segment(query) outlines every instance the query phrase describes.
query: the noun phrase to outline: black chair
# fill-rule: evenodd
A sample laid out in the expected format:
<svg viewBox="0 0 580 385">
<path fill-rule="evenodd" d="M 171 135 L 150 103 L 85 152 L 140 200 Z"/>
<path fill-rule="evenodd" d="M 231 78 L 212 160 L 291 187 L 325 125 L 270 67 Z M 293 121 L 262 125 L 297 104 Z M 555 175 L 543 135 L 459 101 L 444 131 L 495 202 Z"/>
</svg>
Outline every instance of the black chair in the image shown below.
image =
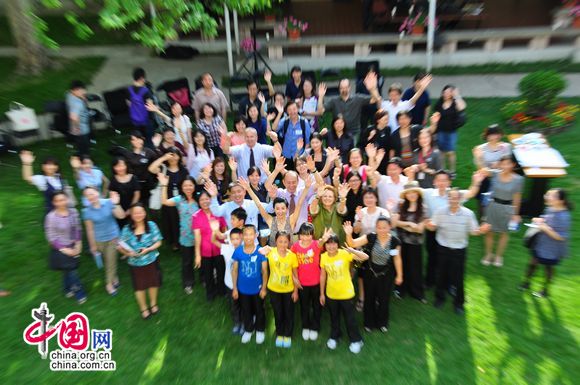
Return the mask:
<svg viewBox="0 0 580 385">
<path fill-rule="evenodd" d="M 157 87 L 157 91 L 163 91 L 166 93 L 167 99 L 170 104 L 176 102 L 180 104 L 185 114 L 189 115 L 193 115 L 194 112 L 191 106 L 193 100 L 189 82 L 187 78 L 183 77 L 178 79 L 166 81 Z"/>
<path fill-rule="evenodd" d="M 320 82 L 324 82 L 335 79 L 340 75 L 340 70 L 335 68 L 329 68 L 321 70 L 320 75 Z M 338 87 L 327 87 L 326 97 L 327 95 L 327 97 L 339 95 L 339 91 Z"/>
<path fill-rule="evenodd" d="M 108 111 L 111 125 L 115 130 L 121 131 L 121 130 L 133 127 L 129 112 L 127 101 L 128 94 L 127 87 L 122 87 L 109 91 L 103 93 L 106 107 Z"/>
<path fill-rule="evenodd" d="M 373 61 L 357 61 L 355 65 L 356 79 L 356 93 L 369 94 L 364 84 L 364 79 L 371 70 L 377 73 L 378 77 L 378 89 L 381 94 L 384 82 L 384 78 L 380 74 L 379 60 Z"/>
<path fill-rule="evenodd" d="M 68 109 L 65 101 L 49 101 L 45 103 L 44 108 L 44 112 L 52 115 L 52 121 L 49 125 L 50 131 L 56 131 L 64 135 L 67 143 L 73 143 L 74 139 L 70 133 L 70 123 Z"/>
</svg>

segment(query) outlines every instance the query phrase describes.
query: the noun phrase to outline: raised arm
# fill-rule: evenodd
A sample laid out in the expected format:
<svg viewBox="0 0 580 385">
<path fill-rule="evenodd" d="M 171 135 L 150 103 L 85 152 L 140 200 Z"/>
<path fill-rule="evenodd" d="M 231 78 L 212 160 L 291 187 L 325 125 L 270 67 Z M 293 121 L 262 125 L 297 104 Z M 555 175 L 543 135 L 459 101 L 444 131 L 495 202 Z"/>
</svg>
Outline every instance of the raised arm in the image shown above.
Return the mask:
<svg viewBox="0 0 580 385">
<path fill-rule="evenodd" d="M 412 105 L 415 105 L 417 101 L 421 96 L 426 89 L 428 87 L 432 80 L 432 75 L 428 75 L 419 81 L 419 86 L 416 92 L 413 96 L 409 101 Z"/>
<path fill-rule="evenodd" d="M 279 173 L 283 173 L 283 171 L 285 171 L 286 166 L 285 162 L 285 158 L 281 157 L 277 157 L 279 158 L 276 158 L 276 164 L 273 172 L 270 174 L 265 182 L 265 187 L 268 191 L 273 185 L 273 184 L 276 178 Z"/>
<path fill-rule="evenodd" d="M 364 235 L 355 239 L 354 240 L 352 236 L 353 232 L 353 228 L 352 225 L 350 221 L 346 221 L 343 225 L 343 228 L 345 232 L 346 236 L 346 242 L 349 247 L 355 248 L 359 248 L 365 246 L 368 242 L 367 235 Z"/>
<path fill-rule="evenodd" d="M 20 157 L 22 164 L 22 178 L 29 183 L 32 184 L 33 169 L 33 165 L 35 158 L 31 151 L 20 151 Z"/>
<path fill-rule="evenodd" d="M 165 122 L 166 124 L 171 125 L 172 121 L 171 117 L 170 117 L 161 111 L 161 109 L 150 100 L 149 99 L 145 106 L 148 111 L 153 112 L 160 116 Z"/>
<path fill-rule="evenodd" d="M 275 94 L 275 90 L 271 81 L 272 75 L 272 73 L 268 70 L 267 69 L 264 73 L 264 79 L 268 88 L 268 91 L 271 98 L 273 98 L 274 94 Z"/>
<path fill-rule="evenodd" d="M 247 180 L 243 179 L 244 178 L 239 178 L 238 182 L 246 191 L 260 212 L 264 220 L 265 220 L 269 227 L 271 227 L 273 217 L 268 213 L 251 187 Z"/>
<path fill-rule="evenodd" d="M 112 212 L 114 217 L 117 219 L 123 219 L 127 216 L 120 204 L 120 196 L 118 192 L 112 191 L 109 194 L 109 198 L 112 204 L 113 204 L 113 208 Z"/>
<path fill-rule="evenodd" d="M 171 157 L 171 153 L 167 153 L 157 159 L 149 165 L 148 170 L 151 173 L 156 175 L 161 172 L 161 165 Z"/>
<path fill-rule="evenodd" d="M 453 92 L 453 96 L 455 101 L 456 109 L 457 111 L 461 111 L 465 110 L 466 106 L 466 103 L 460 94 L 459 89 L 457 88 L 455 88 Z"/>
<path fill-rule="evenodd" d="M 296 207 L 299 208 L 303 205 L 309 193 L 310 189 L 312 185 L 312 180 L 313 179 L 309 178 L 305 181 L 305 186 L 302 191 L 298 200 Z M 290 228 L 294 228 L 300 214 L 301 210 L 297 209 L 296 209 L 292 215 L 290 217 Z"/>
<path fill-rule="evenodd" d="M 482 182 L 485 178 L 487 174 L 486 175 L 486 171 L 478 170 L 480 171 L 473 172 L 471 185 L 469 186 L 468 191 L 464 194 L 463 199 L 468 200 L 476 196 L 479 191 Z"/>
<path fill-rule="evenodd" d="M 337 207 L 337 212 L 342 215 L 345 215 L 347 212 L 346 201 L 346 197 L 350 189 L 350 187 L 348 183 L 344 183 L 339 186 L 338 193 L 339 199 L 339 203 Z"/>
<path fill-rule="evenodd" d="M 344 247 L 344 249 L 353 255 L 353 259 L 357 261 L 361 262 L 365 261 L 369 259 L 369 255 L 364 252 L 360 251 L 350 247 Z"/>
<path fill-rule="evenodd" d="M 324 104 L 324 98 L 326 94 L 327 90 L 327 87 L 325 83 L 321 82 L 318 87 L 318 91 L 317 108 L 316 113 L 319 117 L 323 115 L 325 111 Z"/>
</svg>

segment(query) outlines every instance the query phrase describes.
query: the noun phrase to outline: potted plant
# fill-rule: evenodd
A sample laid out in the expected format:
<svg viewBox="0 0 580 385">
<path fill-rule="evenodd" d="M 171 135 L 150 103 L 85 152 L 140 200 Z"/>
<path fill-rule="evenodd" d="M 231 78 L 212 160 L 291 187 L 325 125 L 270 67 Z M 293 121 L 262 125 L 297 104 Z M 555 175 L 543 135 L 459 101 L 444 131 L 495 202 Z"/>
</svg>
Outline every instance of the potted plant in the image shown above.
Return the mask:
<svg viewBox="0 0 580 385">
<path fill-rule="evenodd" d="M 245 37 L 240 43 L 240 48 L 247 54 L 251 53 L 260 49 L 260 45 L 256 40 L 256 44 L 254 47 L 254 39 L 251 37 Z"/>
<path fill-rule="evenodd" d="M 425 33 L 425 29 L 427 22 L 427 15 L 423 12 L 419 12 L 416 14 L 407 16 L 401 25 L 398 31 L 403 34 L 422 35 Z"/>
<path fill-rule="evenodd" d="M 300 38 L 301 34 L 307 30 L 309 26 L 308 22 L 302 21 L 293 17 L 294 16 L 289 16 L 288 18 L 284 18 L 283 22 L 279 26 L 280 32 L 285 32 L 290 40 L 296 40 Z"/>
</svg>

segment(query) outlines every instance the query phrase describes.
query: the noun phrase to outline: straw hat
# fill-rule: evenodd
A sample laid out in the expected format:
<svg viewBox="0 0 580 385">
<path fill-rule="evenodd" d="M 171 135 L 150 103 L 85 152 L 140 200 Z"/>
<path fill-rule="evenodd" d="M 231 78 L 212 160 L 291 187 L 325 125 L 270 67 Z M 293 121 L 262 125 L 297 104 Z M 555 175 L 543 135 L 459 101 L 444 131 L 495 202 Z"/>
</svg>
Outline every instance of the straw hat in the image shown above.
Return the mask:
<svg viewBox="0 0 580 385">
<path fill-rule="evenodd" d="M 423 193 L 423 191 L 421 187 L 420 187 L 418 182 L 417 181 L 413 181 L 406 184 L 403 191 L 401 191 L 400 196 L 401 199 L 404 199 L 406 194 L 413 191 L 417 192 L 421 197 Z"/>
</svg>

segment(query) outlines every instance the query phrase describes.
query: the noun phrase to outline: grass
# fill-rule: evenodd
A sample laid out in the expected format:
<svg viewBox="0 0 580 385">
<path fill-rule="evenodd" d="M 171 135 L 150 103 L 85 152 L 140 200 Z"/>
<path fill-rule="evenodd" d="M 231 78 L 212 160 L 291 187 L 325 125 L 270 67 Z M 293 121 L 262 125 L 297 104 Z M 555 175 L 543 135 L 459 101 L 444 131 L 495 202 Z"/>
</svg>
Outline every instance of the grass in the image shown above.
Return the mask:
<svg viewBox="0 0 580 385">
<path fill-rule="evenodd" d="M 449 303 L 441 311 L 408 299 L 392 302 L 390 330 L 388 334 L 365 335 L 365 345 L 360 356 L 352 356 L 343 340 L 333 353 L 324 347 L 329 331 L 328 313 L 324 310 L 321 337 L 317 342 L 302 343 L 297 327 L 292 350 L 281 350 L 274 347 L 272 312 L 267 313 L 267 338 L 264 346 L 242 346 L 238 338 L 231 335 L 229 315 L 225 300 L 206 304 L 201 286 L 196 283 L 193 296 L 186 297 L 180 289 L 180 257 L 164 246 L 160 254 L 165 283 L 160 292 L 161 315 L 147 322 L 141 321 L 133 295 L 128 270 L 124 262 L 119 265 L 122 287 L 118 296 L 111 298 L 104 292 L 103 275 L 86 254 L 82 258 L 80 271 L 82 282 L 88 287 L 89 301 L 81 307 L 61 295 L 61 275 L 47 269 L 47 247 L 41 224 L 43 213 L 41 194 L 21 180 L 18 158 L 13 155 L 0 156 L 0 203 L 1 285 L 13 291 L 12 296 L 0 299 L 3 310 L 0 314 L 0 378 L 2 384 L 241 384 L 379 384 L 534 384 L 575 384 L 580 376 L 579 356 L 580 326 L 578 311 L 580 304 L 580 262 L 574 252 L 579 243 L 580 232 L 572 231 L 571 257 L 558 267 L 550 298 L 540 300 L 516 289 L 529 257 L 521 242 L 523 229 L 511 240 L 504 268 L 483 267 L 479 263 L 482 253 L 482 239 L 471 238 L 466 276 L 466 317 L 455 316 Z M 40 359 L 36 349 L 23 343 L 22 332 L 31 321 L 30 310 L 44 300 L 58 319 L 79 310 L 87 315 L 93 328 L 113 330 L 113 358 L 117 363 L 117 371 L 110 373 L 49 372 L 48 362 Z M 499 111 L 506 99 L 468 99 L 469 122 L 460 130 L 458 186 L 467 186 L 473 167 L 468 150 L 479 142 L 482 128 L 500 119 Z M 577 150 L 580 123 L 571 129 L 550 139 L 551 144 L 561 151 L 571 165 L 568 176 L 552 183 L 570 190 L 573 201 L 580 203 L 579 176 L 580 154 Z M 65 175 L 70 181 L 71 172 L 67 159 L 70 153 L 61 139 L 32 146 L 39 159 L 51 153 L 61 159 Z M 110 139 L 123 143 L 126 139 L 101 132 L 95 154 L 96 163 L 108 171 L 109 157 L 106 153 Z M 580 222 L 579 210 L 573 212 L 574 225 Z M 532 286 L 537 289 L 543 279 L 540 273 Z M 580 97 L 566 101 L 580 104 Z M 49 349 L 57 349 L 54 339 Z"/>
<path fill-rule="evenodd" d="M 130 35 L 131 30 L 107 30 L 100 26 L 98 15 L 81 15 L 80 20 L 88 25 L 95 32 L 92 36 L 85 40 L 78 37 L 73 26 L 61 15 L 45 15 L 41 18 L 47 23 L 48 29 L 47 35 L 61 45 L 68 46 L 118 45 L 125 44 L 136 44 Z M 7 17 L 3 16 L 0 19 L 0 46 L 13 46 L 14 43 Z"/>
<path fill-rule="evenodd" d="M 44 110 L 44 103 L 49 100 L 60 100 L 64 98 L 64 94 L 69 87 L 72 80 L 77 79 L 89 84 L 94 74 L 98 72 L 107 59 L 103 57 L 90 57 L 75 59 L 57 59 L 57 68 L 46 71 L 43 75 L 36 77 L 15 74 L 16 59 L 9 57 L 0 57 L 0 109 L 7 110 L 10 102 L 15 101 L 22 103 L 40 113 Z M 7 118 L 3 115 L 0 120 Z"/>
<path fill-rule="evenodd" d="M 580 63 L 574 63 L 570 58 L 565 60 L 543 61 L 524 63 L 494 63 L 478 65 L 462 66 L 450 66 L 434 68 L 431 72 L 435 75 L 463 75 L 486 74 L 501 74 L 524 73 L 542 70 L 550 69 L 565 73 L 576 73 L 580 72 Z M 380 72 L 383 77 L 408 76 L 412 76 L 425 70 L 423 67 L 415 67 L 407 66 L 402 68 L 392 69 L 382 69 Z M 340 68 L 337 75 L 326 76 L 323 80 L 320 75 L 320 70 L 315 71 L 317 80 L 332 81 L 339 80 L 345 78 L 353 79 L 357 77 L 354 69 L 350 68 Z M 225 87 L 231 83 L 235 87 L 244 87 L 246 80 L 232 80 L 229 76 L 225 76 L 221 79 Z M 272 83 L 276 85 L 284 85 L 288 80 L 290 74 L 277 74 L 272 77 Z"/>
</svg>

